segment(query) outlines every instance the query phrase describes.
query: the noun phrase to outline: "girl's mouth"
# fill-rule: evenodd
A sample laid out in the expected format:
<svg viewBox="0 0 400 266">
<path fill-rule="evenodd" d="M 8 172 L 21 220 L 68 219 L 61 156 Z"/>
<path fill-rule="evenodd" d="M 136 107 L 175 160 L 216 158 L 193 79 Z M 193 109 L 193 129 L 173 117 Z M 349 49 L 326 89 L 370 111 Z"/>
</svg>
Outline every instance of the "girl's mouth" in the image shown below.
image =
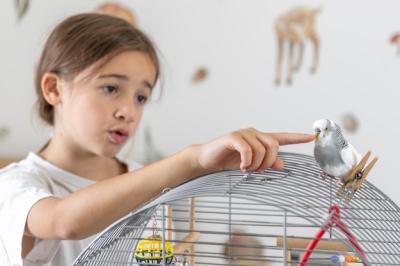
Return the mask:
<svg viewBox="0 0 400 266">
<path fill-rule="evenodd" d="M 123 130 L 112 130 L 110 131 L 109 132 L 109 137 L 111 142 L 119 145 L 124 143 L 129 137 L 129 133 Z"/>
</svg>

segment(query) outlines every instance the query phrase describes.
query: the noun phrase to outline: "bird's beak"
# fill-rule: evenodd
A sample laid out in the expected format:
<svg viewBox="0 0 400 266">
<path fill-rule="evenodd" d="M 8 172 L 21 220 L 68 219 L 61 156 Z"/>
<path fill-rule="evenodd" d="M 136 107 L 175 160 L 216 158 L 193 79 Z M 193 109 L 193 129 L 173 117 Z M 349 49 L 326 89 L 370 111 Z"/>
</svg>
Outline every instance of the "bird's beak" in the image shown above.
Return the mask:
<svg viewBox="0 0 400 266">
<path fill-rule="evenodd" d="M 318 140 L 319 140 L 320 131 L 319 133 L 319 131 L 315 133 L 315 139 Z"/>
</svg>

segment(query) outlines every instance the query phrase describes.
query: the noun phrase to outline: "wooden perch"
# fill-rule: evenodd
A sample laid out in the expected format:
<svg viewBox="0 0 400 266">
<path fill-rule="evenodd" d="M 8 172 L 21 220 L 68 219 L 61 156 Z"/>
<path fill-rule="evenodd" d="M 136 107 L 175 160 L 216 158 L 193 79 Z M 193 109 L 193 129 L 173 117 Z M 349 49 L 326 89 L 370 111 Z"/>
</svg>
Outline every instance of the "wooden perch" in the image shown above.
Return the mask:
<svg viewBox="0 0 400 266">
<path fill-rule="evenodd" d="M 321 250 L 332 251 L 336 251 L 349 252 L 352 250 L 349 250 L 348 246 L 338 240 L 320 240 L 316 248 L 316 249 Z M 312 238 L 301 238 L 290 237 L 286 238 L 286 248 L 290 249 L 294 248 L 305 249 L 309 243 L 311 239 Z M 276 243 L 277 247 L 283 247 L 284 241 L 283 242 L 283 237 L 278 237 Z"/>
<path fill-rule="evenodd" d="M 286 248 L 288 249 L 286 253 L 286 258 L 287 266 L 291 266 L 292 265 L 291 260 L 291 254 L 290 249 L 295 249 L 293 248 L 302 249 L 306 249 L 309 243 L 312 239 L 313 238 L 305 238 L 287 237 L 286 240 Z M 338 240 L 320 240 L 317 246 L 316 247 L 317 250 L 328 251 L 351 252 L 350 251 L 347 245 Z M 276 241 L 276 246 L 279 247 L 283 247 L 284 244 L 283 237 L 278 237 Z M 347 265 L 347 263 L 344 263 L 343 266 Z"/>
<path fill-rule="evenodd" d="M 195 200 L 193 197 L 189 199 L 189 203 L 190 207 L 189 212 L 189 229 L 190 233 L 185 236 L 182 240 L 176 241 L 178 242 L 174 247 L 174 252 L 178 254 L 186 252 L 190 254 L 188 264 L 190 266 L 194 266 L 195 264 L 194 257 L 195 249 L 195 244 L 200 237 L 200 233 L 195 230 Z M 167 233 L 166 237 L 168 241 L 171 241 L 173 237 L 172 236 L 173 218 L 172 220 L 173 215 L 173 211 L 171 205 L 165 205 L 167 218 L 166 221 L 166 227 Z"/>
</svg>

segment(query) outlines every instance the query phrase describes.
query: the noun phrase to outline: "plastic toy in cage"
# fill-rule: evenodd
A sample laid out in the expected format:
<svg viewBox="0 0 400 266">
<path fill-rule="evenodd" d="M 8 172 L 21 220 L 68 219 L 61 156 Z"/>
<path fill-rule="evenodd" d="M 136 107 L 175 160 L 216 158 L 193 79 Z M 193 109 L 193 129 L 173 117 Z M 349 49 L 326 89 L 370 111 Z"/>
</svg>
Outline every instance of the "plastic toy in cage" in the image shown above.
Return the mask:
<svg viewBox="0 0 400 266">
<path fill-rule="evenodd" d="M 135 258 L 139 265 L 168 265 L 172 264 L 174 257 L 174 248 L 170 241 L 167 241 L 164 237 L 164 240 L 158 233 L 157 218 L 155 213 L 153 217 L 152 235 L 143 239 L 139 241 L 137 247 L 135 251 Z"/>
<path fill-rule="evenodd" d="M 139 241 L 137 248 L 135 252 L 135 258 L 140 265 L 149 264 L 153 265 L 156 264 L 163 264 L 163 255 L 164 251 L 162 238 L 158 235 L 153 235 Z M 174 248 L 170 242 L 166 241 L 165 244 L 165 263 L 168 265 L 172 264 L 174 256 Z"/>
</svg>

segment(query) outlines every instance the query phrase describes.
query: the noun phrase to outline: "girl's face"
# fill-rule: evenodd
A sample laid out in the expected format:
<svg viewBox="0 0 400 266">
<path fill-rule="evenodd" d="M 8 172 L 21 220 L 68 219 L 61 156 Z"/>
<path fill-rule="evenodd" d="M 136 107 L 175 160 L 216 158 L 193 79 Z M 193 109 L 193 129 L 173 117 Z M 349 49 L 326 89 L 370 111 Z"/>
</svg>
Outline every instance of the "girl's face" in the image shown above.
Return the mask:
<svg viewBox="0 0 400 266">
<path fill-rule="evenodd" d="M 91 72 L 95 66 L 89 68 L 78 75 L 71 82 L 61 81 L 61 104 L 56 106 L 55 135 L 61 137 L 73 149 L 77 152 L 91 153 L 101 156 L 114 157 L 129 137 L 133 135 L 139 124 L 142 116 L 144 107 L 151 94 L 156 75 L 156 70 L 149 56 L 145 53 L 137 51 L 126 51 L 114 57 L 95 73 Z"/>
</svg>

